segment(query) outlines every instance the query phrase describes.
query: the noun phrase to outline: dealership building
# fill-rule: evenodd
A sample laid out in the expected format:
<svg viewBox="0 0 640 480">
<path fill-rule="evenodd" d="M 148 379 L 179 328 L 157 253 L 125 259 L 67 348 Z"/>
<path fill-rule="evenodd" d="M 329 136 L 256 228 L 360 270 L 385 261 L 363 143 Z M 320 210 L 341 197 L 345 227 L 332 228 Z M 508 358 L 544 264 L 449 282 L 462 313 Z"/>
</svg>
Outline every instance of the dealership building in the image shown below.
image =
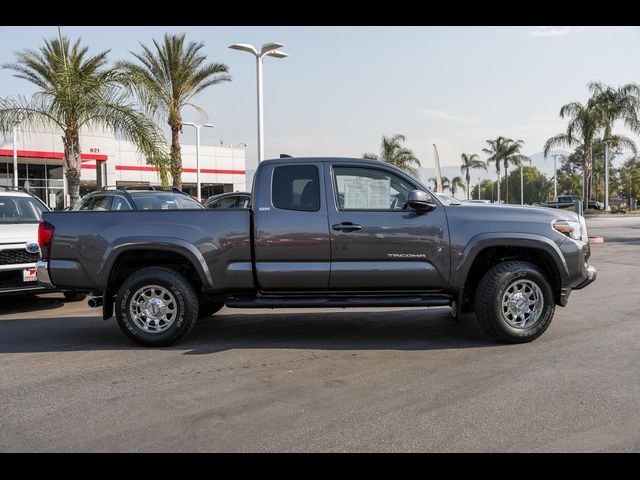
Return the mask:
<svg viewBox="0 0 640 480">
<path fill-rule="evenodd" d="M 119 139 L 105 131 L 84 129 L 80 134 L 81 156 L 81 195 L 108 185 L 122 186 L 161 185 L 157 170 L 147 163 L 131 142 Z M 52 209 L 61 209 L 68 205 L 69 199 L 63 167 L 64 150 L 60 132 L 38 132 L 27 129 L 18 129 L 16 146 L 17 154 L 18 185 L 27 189 L 40 198 Z M 199 154 L 201 191 L 203 199 L 218 193 L 247 190 L 244 148 L 201 145 Z M 14 148 L 12 135 L 0 140 L 0 185 L 14 185 Z M 182 144 L 183 171 L 182 175 L 183 189 L 196 196 L 196 146 Z"/>
</svg>

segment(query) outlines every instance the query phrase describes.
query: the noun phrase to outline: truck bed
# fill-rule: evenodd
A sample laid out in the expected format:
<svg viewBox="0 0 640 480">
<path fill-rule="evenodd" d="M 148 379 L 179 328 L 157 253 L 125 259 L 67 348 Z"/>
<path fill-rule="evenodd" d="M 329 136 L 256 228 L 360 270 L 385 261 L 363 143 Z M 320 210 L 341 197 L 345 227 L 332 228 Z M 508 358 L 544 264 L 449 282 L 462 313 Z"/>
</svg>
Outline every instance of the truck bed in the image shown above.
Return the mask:
<svg viewBox="0 0 640 480">
<path fill-rule="evenodd" d="M 223 286 L 227 289 L 253 289 L 250 234 L 251 210 L 233 209 L 203 210 L 92 211 L 46 212 L 42 218 L 55 227 L 49 270 L 54 284 L 59 288 L 69 288 L 100 292 L 106 288 L 112 267 L 122 254 L 153 256 L 156 251 L 160 254 L 168 251 L 186 258 L 196 267 L 205 289 L 214 289 L 218 286 Z"/>
</svg>

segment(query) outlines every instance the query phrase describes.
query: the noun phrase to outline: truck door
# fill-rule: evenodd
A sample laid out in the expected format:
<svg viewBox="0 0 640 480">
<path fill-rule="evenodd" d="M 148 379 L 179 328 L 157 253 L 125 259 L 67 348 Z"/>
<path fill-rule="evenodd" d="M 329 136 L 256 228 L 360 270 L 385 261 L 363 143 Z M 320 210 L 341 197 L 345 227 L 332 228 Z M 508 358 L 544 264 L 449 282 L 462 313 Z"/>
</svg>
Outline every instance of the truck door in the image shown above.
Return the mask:
<svg viewBox="0 0 640 480">
<path fill-rule="evenodd" d="M 299 163 L 289 165 L 285 163 L 262 164 L 257 173 L 253 210 L 254 219 L 255 269 L 259 288 L 265 291 L 323 290 L 328 288 L 330 267 L 330 242 L 324 181 L 321 162 L 305 164 Z"/>
<path fill-rule="evenodd" d="M 325 181 L 329 187 L 327 191 L 328 213 L 331 241 L 331 259 L 330 290 L 437 290 L 446 286 L 449 276 L 450 260 L 448 227 L 444 207 L 438 203 L 434 211 L 420 212 L 404 208 L 408 192 L 415 189 L 423 189 L 408 177 L 382 165 L 378 167 L 365 164 L 325 163 Z"/>
</svg>

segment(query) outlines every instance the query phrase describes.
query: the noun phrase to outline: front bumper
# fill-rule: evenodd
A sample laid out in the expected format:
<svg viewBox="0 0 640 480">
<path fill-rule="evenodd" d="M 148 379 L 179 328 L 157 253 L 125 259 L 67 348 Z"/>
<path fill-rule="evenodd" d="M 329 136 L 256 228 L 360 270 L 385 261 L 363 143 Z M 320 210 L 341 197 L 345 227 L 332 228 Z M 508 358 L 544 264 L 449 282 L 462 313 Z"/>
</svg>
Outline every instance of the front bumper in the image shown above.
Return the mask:
<svg viewBox="0 0 640 480">
<path fill-rule="evenodd" d="M 573 289 L 581 289 L 587 286 L 596 280 L 597 274 L 597 270 L 595 266 L 591 265 L 587 265 L 586 271 L 587 273 L 587 278 L 582 282 L 578 285 L 573 287 Z"/>
<path fill-rule="evenodd" d="M 46 293 L 54 291 L 53 285 L 43 285 L 36 281 L 23 281 L 22 274 L 24 269 L 32 269 L 37 266 L 32 263 L 28 264 L 12 264 L 0 266 L 0 296 L 9 295 L 27 294 L 32 293 Z"/>
</svg>

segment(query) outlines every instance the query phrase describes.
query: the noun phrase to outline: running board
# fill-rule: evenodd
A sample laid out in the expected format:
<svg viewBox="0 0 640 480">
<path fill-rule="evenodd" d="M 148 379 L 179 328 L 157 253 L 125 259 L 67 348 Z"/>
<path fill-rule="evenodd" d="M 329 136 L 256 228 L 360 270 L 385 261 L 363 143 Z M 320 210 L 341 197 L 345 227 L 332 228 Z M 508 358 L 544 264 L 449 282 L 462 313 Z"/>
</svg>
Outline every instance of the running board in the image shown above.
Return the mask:
<svg viewBox="0 0 640 480">
<path fill-rule="evenodd" d="M 362 307 L 426 307 L 449 306 L 451 305 L 452 298 L 447 296 L 430 296 L 428 297 L 367 297 L 327 298 L 308 297 L 304 298 L 262 297 L 228 298 L 225 303 L 227 307 L 234 308 L 309 308 Z"/>
</svg>

